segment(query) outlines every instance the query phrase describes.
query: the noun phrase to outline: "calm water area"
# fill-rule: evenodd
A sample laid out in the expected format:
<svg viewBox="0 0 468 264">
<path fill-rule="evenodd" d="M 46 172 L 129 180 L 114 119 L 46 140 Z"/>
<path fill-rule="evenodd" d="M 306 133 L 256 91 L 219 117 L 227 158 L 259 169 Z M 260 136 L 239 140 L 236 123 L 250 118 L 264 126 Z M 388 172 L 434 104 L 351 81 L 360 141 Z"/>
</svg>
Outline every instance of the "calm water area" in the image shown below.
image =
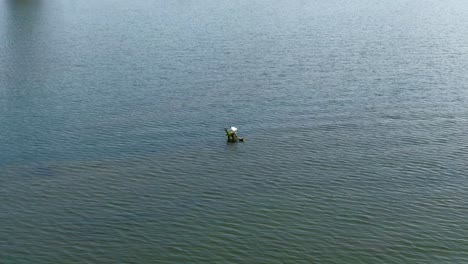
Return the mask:
<svg viewBox="0 0 468 264">
<path fill-rule="evenodd" d="M 96 0 L 0 0 L 0 263 L 348 263 L 468 263 L 468 2 L 463 0 L 199 0 Z M 227 144 L 223 128 L 236 125 L 240 136 L 249 138 L 246 143 Z"/>
</svg>

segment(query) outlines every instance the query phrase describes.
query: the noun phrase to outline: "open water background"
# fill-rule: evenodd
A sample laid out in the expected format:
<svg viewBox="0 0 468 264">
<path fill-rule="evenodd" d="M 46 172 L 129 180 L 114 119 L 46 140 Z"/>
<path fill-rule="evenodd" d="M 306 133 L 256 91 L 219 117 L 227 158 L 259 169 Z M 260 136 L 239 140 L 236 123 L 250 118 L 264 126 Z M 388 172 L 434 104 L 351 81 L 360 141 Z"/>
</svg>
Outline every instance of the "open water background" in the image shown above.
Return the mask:
<svg viewBox="0 0 468 264">
<path fill-rule="evenodd" d="M 179 1 L 69 0 L 0 0 L 0 263 L 468 263 L 468 2 L 460 0 L 291 0 Z M 245 144 L 226 144 L 223 127 L 238 125 L 240 135 L 249 138 Z"/>
</svg>

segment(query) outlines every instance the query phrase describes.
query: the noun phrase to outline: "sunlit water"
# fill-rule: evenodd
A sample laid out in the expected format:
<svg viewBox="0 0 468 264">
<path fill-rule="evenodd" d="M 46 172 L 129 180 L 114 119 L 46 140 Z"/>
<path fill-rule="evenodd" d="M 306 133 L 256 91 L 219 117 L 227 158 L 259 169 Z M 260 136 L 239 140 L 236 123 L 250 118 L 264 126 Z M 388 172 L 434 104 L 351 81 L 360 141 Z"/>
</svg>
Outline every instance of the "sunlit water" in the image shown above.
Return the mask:
<svg viewBox="0 0 468 264">
<path fill-rule="evenodd" d="M 214 1 L 34 0 L 0 0 L 0 263 L 468 263 L 468 5 L 467 1 L 407 0 Z M 247 143 L 226 144 L 223 127 L 238 125 L 240 135 L 248 138 Z"/>
</svg>

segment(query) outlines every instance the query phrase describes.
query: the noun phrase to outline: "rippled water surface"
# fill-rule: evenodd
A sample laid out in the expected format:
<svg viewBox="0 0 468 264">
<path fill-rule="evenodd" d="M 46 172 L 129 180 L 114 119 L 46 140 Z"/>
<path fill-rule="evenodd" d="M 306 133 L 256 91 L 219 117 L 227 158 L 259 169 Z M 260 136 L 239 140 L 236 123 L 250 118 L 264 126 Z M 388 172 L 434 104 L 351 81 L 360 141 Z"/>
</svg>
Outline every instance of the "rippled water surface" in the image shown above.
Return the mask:
<svg viewBox="0 0 468 264">
<path fill-rule="evenodd" d="M 28 0 L 0 0 L 0 263 L 468 263 L 468 2 L 459 0 L 360 0 L 220 1 Z M 248 138 L 247 143 L 226 144 L 223 127 L 237 125 L 240 135 Z"/>
</svg>

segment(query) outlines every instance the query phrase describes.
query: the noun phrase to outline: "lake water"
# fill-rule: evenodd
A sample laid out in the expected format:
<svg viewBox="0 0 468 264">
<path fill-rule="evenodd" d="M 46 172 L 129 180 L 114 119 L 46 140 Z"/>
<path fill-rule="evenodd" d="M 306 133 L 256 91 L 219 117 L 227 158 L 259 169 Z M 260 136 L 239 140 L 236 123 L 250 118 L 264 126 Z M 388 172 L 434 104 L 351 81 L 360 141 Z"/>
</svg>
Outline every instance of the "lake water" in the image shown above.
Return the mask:
<svg viewBox="0 0 468 264">
<path fill-rule="evenodd" d="M 298 0 L 280 1 L 103 0 L 0 0 L 0 263 L 444 263 L 468 263 L 468 2 L 460 0 Z M 239 127 L 239 135 L 249 138 L 246 143 L 227 144 L 223 128 L 233 125 Z"/>
</svg>

